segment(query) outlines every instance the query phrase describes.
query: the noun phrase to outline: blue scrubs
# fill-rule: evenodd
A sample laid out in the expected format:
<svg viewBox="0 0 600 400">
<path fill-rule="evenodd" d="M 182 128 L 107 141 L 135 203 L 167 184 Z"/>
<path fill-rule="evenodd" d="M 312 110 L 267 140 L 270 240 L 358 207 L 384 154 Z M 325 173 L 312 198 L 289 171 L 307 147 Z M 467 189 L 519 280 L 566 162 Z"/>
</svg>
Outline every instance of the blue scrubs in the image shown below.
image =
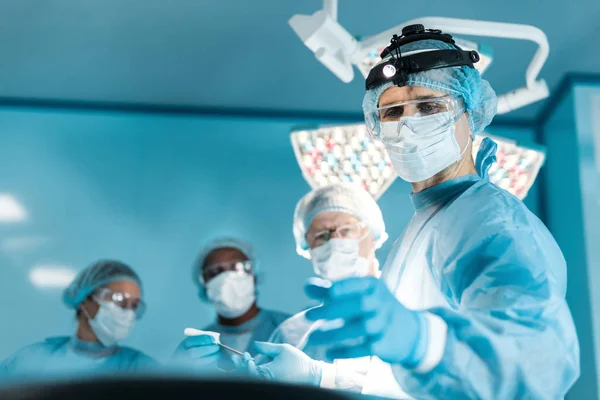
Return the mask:
<svg viewBox="0 0 600 400">
<path fill-rule="evenodd" d="M 2 379 L 27 377 L 32 378 L 53 378 L 62 376 L 69 377 L 91 373 L 132 372 L 153 368 L 157 364 L 154 360 L 141 352 L 128 347 L 117 346 L 108 348 L 99 343 L 84 342 L 74 337 L 53 337 L 41 342 L 30 345 L 21 349 L 0 364 L 0 375 Z"/>
<path fill-rule="evenodd" d="M 412 196 L 415 214 L 402 239 L 394 248 L 382 272 L 382 278 L 394 293 L 404 286 L 402 282 L 411 268 L 427 268 L 432 278 L 431 289 L 415 288 L 415 294 L 426 292 L 427 298 L 422 301 L 423 309 L 442 318 L 447 327 L 441 360 L 427 373 L 419 373 L 397 366 L 391 366 L 397 381 L 408 394 L 419 399 L 453 399 L 458 398 L 505 399 L 529 398 L 536 399 L 562 398 L 579 376 L 579 345 L 573 321 L 565 299 L 567 277 L 565 260 L 556 242 L 546 227 L 519 199 L 488 181 L 483 167 L 483 176 L 469 175 L 439 184 Z M 431 304 L 435 293 L 441 296 Z M 478 156 L 478 164 L 487 163 Z"/>
</svg>

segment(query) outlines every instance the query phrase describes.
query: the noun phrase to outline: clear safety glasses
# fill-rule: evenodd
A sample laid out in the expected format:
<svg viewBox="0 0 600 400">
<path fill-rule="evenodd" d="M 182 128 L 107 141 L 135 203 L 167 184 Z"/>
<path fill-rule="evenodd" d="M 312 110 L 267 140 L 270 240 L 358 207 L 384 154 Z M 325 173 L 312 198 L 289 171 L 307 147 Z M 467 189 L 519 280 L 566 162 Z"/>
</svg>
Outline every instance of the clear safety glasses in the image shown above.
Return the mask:
<svg viewBox="0 0 600 400">
<path fill-rule="evenodd" d="M 123 309 L 130 310 L 134 310 L 136 317 L 136 319 L 140 319 L 144 314 L 146 310 L 146 305 L 140 298 L 132 296 L 128 293 L 124 292 L 115 292 L 107 288 L 102 288 L 94 293 L 94 299 L 106 302 L 111 302 Z"/>
<path fill-rule="evenodd" d="M 401 141 L 400 133 L 403 126 L 407 126 L 411 131 L 420 136 L 424 137 L 432 135 L 457 122 L 465 111 L 464 103 L 461 97 L 448 95 L 448 96 L 419 99 L 391 104 L 380 107 L 371 112 L 365 114 L 365 120 L 368 133 L 371 137 L 384 143 L 394 144 Z"/>
<path fill-rule="evenodd" d="M 228 262 L 217 263 L 205 266 L 203 269 L 201 278 L 203 282 L 206 282 L 220 274 L 227 271 L 234 271 L 240 274 L 244 273 L 249 274 L 253 274 L 253 269 L 252 262 L 248 260 L 233 260 Z"/>
<path fill-rule="evenodd" d="M 333 238 L 352 239 L 359 239 L 363 236 L 362 231 L 366 224 L 361 222 L 351 224 L 341 225 L 335 228 L 322 230 L 314 232 L 307 231 L 306 238 L 310 248 L 313 249 L 323 245 Z"/>
</svg>

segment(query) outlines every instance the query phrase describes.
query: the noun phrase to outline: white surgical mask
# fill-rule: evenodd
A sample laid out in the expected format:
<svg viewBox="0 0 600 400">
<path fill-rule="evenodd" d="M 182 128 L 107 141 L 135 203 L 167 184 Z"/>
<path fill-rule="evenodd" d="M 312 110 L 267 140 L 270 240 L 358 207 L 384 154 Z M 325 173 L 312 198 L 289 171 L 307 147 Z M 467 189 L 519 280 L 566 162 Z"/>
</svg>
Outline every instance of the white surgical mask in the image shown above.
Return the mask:
<svg viewBox="0 0 600 400">
<path fill-rule="evenodd" d="M 408 182 L 418 182 L 430 178 L 461 159 L 465 150 L 461 151 L 460 147 L 456 140 L 454 123 L 438 128 L 440 121 L 449 120 L 448 112 L 422 117 L 405 117 L 399 122 L 382 122 L 381 127 L 383 137 L 399 137 L 400 141 L 396 144 L 384 143 L 394 169 L 400 178 Z M 398 134 L 397 130 L 399 123 L 403 123 Z M 425 136 L 418 132 L 428 132 Z"/>
<path fill-rule="evenodd" d="M 89 320 L 89 324 L 97 338 L 103 345 L 109 347 L 124 339 L 129 335 L 135 324 L 136 319 L 135 312 L 132 310 L 122 308 L 113 303 L 95 299 L 100 306 L 94 318 Z"/>
<path fill-rule="evenodd" d="M 249 310 L 256 300 L 254 280 L 254 276 L 246 273 L 241 273 L 234 271 L 224 271 L 206 283 L 206 294 L 208 298 L 214 306 L 218 314 L 226 318 L 236 318 L 242 315 Z"/>
<path fill-rule="evenodd" d="M 332 238 L 324 244 L 311 250 L 311 258 L 315 273 L 320 277 L 331 281 L 335 281 L 351 277 L 368 275 L 370 263 L 369 260 L 359 255 L 360 239 L 348 239 Z"/>
</svg>

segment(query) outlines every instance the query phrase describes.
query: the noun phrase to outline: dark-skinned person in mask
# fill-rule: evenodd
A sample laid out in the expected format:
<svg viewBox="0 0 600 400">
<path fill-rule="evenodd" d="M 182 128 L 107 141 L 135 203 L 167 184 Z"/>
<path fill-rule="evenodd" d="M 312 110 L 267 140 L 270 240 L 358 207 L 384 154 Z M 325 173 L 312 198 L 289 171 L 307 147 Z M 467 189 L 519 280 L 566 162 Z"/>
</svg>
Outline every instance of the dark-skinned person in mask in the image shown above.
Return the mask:
<svg viewBox="0 0 600 400">
<path fill-rule="evenodd" d="M 255 341 L 263 341 L 268 339 L 277 326 L 291 315 L 282 312 L 260 308 L 258 304 L 256 283 L 259 278 L 259 263 L 251 246 L 245 241 L 234 238 L 218 238 L 208 243 L 199 253 L 193 269 L 193 279 L 199 290 L 200 298 L 210 303 L 216 311 L 216 321 L 201 329 L 212 334 L 197 334 L 186 338 L 177 348 L 174 355 L 174 363 L 178 365 L 209 372 L 234 370 L 238 364 L 239 358 L 234 354 L 218 346 L 217 341 L 236 350 L 253 355 L 257 353 L 251 344 Z"/>
</svg>

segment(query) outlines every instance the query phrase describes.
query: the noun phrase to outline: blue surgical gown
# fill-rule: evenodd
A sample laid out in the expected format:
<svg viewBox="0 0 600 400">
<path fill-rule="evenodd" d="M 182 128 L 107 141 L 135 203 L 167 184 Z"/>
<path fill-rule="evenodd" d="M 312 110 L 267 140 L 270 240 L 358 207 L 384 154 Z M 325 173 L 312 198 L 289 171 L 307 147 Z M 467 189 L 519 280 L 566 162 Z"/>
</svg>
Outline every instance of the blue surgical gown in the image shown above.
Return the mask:
<svg viewBox="0 0 600 400">
<path fill-rule="evenodd" d="M 72 377 L 84 374 L 122 372 L 134 372 L 153 368 L 156 364 L 153 359 L 139 351 L 128 347 L 119 346 L 112 348 L 106 348 L 98 343 L 83 342 L 74 337 L 54 337 L 25 347 L 21 349 L 0 364 L 0 377 L 4 380 L 15 378 L 43 378 Z"/>
<path fill-rule="evenodd" d="M 579 376 L 579 346 L 573 321 L 565 299 L 567 277 L 565 260 L 556 242 L 544 224 L 516 197 L 488 181 L 483 174 L 465 176 L 442 183 L 412 196 L 415 213 L 401 241 L 396 243 L 382 271 L 382 278 L 393 292 L 402 286 L 403 274 L 413 266 L 428 268 L 432 279 L 424 299 L 441 294 L 442 302 L 425 310 L 442 318 L 448 326 L 441 361 L 427 373 L 417 373 L 396 365 L 391 367 L 398 383 L 412 397 L 420 399 L 561 399 Z"/>
</svg>

